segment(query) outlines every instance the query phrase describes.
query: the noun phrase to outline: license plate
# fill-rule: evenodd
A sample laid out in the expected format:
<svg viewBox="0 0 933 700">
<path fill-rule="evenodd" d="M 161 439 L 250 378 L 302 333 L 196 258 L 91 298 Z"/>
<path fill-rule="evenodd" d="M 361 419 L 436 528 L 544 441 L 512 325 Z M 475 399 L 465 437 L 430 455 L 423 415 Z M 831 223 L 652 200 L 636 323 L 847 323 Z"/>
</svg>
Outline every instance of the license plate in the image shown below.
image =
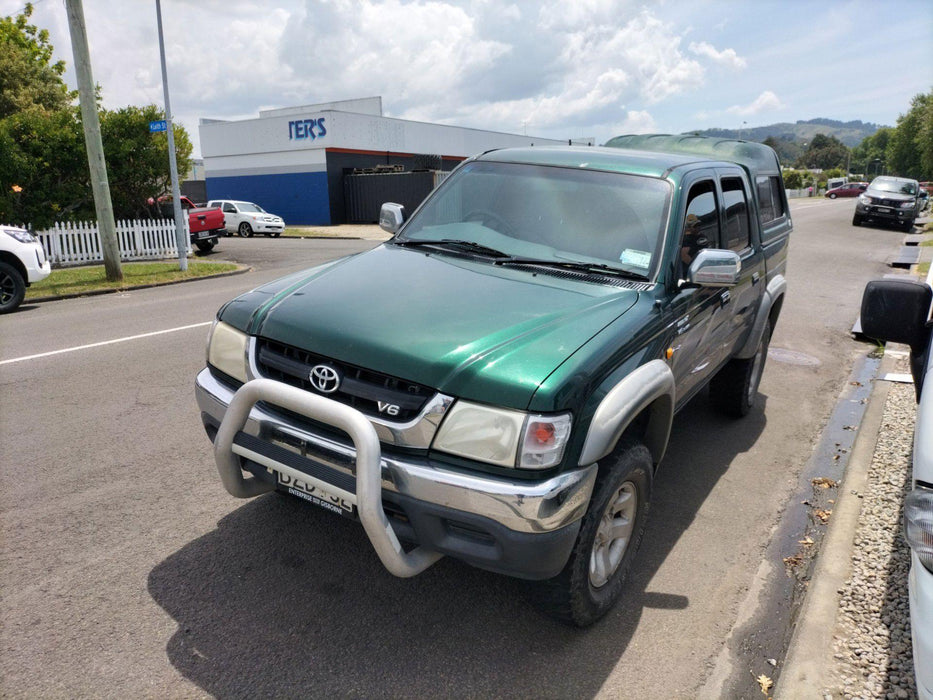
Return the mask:
<svg viewBox="0 0 933 700">
<path fill-rule="evenodd" d="M 890 213 L 893 211 L 891 208 L 878 206 L 874 210 L 880 213 Z"/>
<path fill-rule="evenodd" d="M 209 231 L 200 231 L 202 232 L 198 232 L 198 238 L 207 238 L 211 235 Z"/>
<path fill-rule="evenodd" d="M 353 516 L 355 512 L 355 506 L 339 496 L 335 495 L 316 485 L 300 480 L 276 471 L 277 483 L 279 489 L 329 511 L 342 515 Z"/>
</svg>

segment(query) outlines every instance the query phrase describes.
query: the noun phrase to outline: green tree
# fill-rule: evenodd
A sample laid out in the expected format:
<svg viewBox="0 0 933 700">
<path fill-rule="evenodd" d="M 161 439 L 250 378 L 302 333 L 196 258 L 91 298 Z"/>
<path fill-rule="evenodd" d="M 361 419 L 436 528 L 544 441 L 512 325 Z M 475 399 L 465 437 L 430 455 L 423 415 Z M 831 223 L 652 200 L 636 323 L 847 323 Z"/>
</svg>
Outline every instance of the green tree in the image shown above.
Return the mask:
<svg viewBox="0 0 933 700">
<path fill-rule="evenodd" d="M 928 181 L 933 175 L 933 151 L 933 144 L 930 139 L 933 119 L 933 91 L 928 94 L 918 94 L 912 99 L 910 108 L 907 113 L 900 116 L 885 150 L 886 169 L 893 174 Z"/>
<path fill-rule="evenodd" d="M 33 107 L 0 120 L 0 153 L 5 154 L 0 160 L 0 222 L 31 223 L 37 229 L 48 227 L 55 221 L 76 218 L 93 219 L 94 209 L 88 183 L 88 167 L 83 135 L 74 110 L 69 108 L 54 111 Z"/>
<path fill-rule="evenodd" d="M 801 173 L 795 170 L 787 170 L 782 173 L 786 189 L 800 189 L 803 185 L 803 179 Z"/>
<path fill-rule="evenodd" d="M 49 41 L 48 30 L 41 30 L 28 22 L 34 7 L 28 3 L 22 13 L 15 17 L 0 17 L 0 119 L 33 107 L 55 110 L 66 108 L 73 99 L 73 93 L 69 92 L 62 78 L 65 68 L 63 60 L 52 63 L 53 47 Z"/>
<path fill-rule="evenodd" d="M 887 146 L 895 130 L 890 127 L 883 127 L 870 136 L 866 137 L 860 144 L 853 149 L 850 166 L 850 171 L 870 175 L 873 169 L 881 172 L 881 163 L 885 161 Z"/>
<path fill-rule="evenodd" d="M 146 214 L 146 203 L 148 198 L 158 196 L 170 190 L 170 178 L 167 139 L 165 133 L 151 134 L 148 127 L 150 121 L 164 119 L 164 112 L 153 104 L 144 107 L 130 106 L 111 111 L 104 110 L 101 114 L 101 127 L 115 218 L 138 218 Z M 178 171 L 182 176 L 190 168 L 192 145 L 185 129 L 179 125 L 174 125 L 174 136 Z"/>
<path fill-rule="evenodd" d="M 845 168 L 849 158 L 849 149 L 838 139 L 834 136 L 829 136 L 819 133 L 812 139 L 803 155 L 797 158 L 796 167 L 813 168 L 827 170 L 833 168 Z"/>
</svg>

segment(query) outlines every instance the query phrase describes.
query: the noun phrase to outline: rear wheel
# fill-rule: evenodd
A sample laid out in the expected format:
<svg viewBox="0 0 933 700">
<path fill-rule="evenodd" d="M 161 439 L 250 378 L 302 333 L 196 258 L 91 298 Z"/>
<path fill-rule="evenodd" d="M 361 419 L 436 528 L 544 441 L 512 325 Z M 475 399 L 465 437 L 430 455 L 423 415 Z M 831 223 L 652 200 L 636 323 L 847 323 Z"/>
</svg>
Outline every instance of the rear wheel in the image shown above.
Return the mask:
<svg viewBox="0 0 933 700">
<path fill-rule="evenodd" d="M 0 262 L 0 314 L 8 313 L 14 311 L 22 302 L 24 298 L 26 286 L 25 281 L 20 273 L 16 268 L 9 264 L 4 262 Z"/>
<path fill-rule="evenodd" d="M 204 240 L 202 241 L 196 241 L 196 245 L 198 249 L 202 252 L 210 252 L 214 247 L 217 241 L 213 240 Z"/>
<path fill-rule="evenodd" d="M 750 411 L 754 404 L 767 356 L 771 332 L 770 321 L 766 321 L 758 347 L 754 356 L 748 359 L 733 359 L 722 368 L 713 378 L 710 383 L 710 397 L 716 408 L 728 415 L 735 417 L 745 417 Z"/>
<path fill-rule="evenodd" d="M 605 615 L 620 597 L 626 576 L 642 539 L 650 501 L 652 459 L 646 446 L 634 441 L 622 442 L 615 453 L 606 459 L 612 466 L 597 479 L 589 509 L 583 519 L 574 549 L 563 571 L 552 579 L 531 583 L 530 593 L 533 601 L 542 611 L 564 622 L 581 627 L 589 626 Z"/>
<path fill-rule="evenodd" d="M 242 222 L 238 228 L 238 235 L 242 237 L 252 237 L 253 231 L 250 225 L 246 222 Z"/>
</svg>

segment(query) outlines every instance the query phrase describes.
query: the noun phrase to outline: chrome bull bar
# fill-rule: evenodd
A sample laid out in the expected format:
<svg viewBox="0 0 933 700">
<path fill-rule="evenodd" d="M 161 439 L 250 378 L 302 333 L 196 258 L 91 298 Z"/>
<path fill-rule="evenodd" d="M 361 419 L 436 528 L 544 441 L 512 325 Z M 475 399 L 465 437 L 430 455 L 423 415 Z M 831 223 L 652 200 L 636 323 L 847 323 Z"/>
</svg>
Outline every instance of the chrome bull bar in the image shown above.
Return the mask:
<svg viewBox="0 0 933 700">
<path fill-rule="evenodd" d="M 389 522 L 382 505 L 381 472 L 381 446 L 375 430 L 367 418 L 357 410 L 327 398 L 269 379 L 254 379 L 243 385 L 233 396 L 214 440 L 214 456 L 221 480 L 228 493 L 240 498 L 250 498 L 272 490 L 274 486 L 254 477 L 245 477 L 240 465 L 239 455 L 294 478 L 333 492 L 357 506 L 361 522 L 378 556 L 388 571 L 397 577 L 411 577 L 419 574 L 441 558 L 442 554 L 419 547 L 409 552 L 405 552 Z M 245 426 L 254 404 L 264 401 L 343 430 L 350 436 L 356 451 L 356 494 L 350 493 L 293 468 L 235 444 L 235 437 Z"/>
</svg>

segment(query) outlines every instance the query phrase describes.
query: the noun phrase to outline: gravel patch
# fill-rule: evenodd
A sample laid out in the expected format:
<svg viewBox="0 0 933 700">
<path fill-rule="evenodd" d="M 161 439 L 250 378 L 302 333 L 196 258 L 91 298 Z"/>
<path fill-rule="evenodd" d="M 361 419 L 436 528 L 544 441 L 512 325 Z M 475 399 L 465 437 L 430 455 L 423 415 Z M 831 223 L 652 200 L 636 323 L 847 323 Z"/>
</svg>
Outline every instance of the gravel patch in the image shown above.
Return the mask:
<svg viewBox="0 0 933 700">
<path fill-rule="evenodd" d="M 907 584 L 910 561 L 909 548 L 903 536 L 902 519 L 903 499 L 910 486 L 910 468 L 916 408 L 913 385 L 893 384 L 888 395 L 882 423 L 864 494 L 858 494 L 863 501 L 855 535 L 851 575 L 840 590 L 839 612 L 834 640 L 834 667 L 831 675 L 833 686 L 823 690 L 824 698 L 879 698 L 887 700 L 909 699 L 917 697 L 912 660 Z M 897 371 L 909 371 L 905 363 Z"/>
</svg>

